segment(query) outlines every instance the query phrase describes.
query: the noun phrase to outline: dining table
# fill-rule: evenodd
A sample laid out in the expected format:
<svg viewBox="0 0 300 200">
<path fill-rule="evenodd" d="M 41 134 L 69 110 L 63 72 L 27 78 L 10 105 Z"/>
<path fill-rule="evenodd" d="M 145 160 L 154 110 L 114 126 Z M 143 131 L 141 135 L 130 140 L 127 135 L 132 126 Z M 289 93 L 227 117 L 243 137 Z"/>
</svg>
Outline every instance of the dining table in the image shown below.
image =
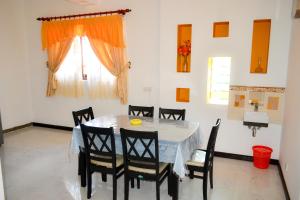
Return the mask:
<svg viewBox="0 0 300 200">
<path fill-rule="evenodd" d="M 184 179 L 187 172 L 185 162 L 190 159 L 194 150 L 200 148 L 201 144 L 201 136 L 199 122 L 176 120 L 162 119 L 146 117 L 141 117 L 125 115 L 104 115 L 96 118 L 85 123 L 84 124 L 88 126 L 108 128 L 113 126 L 115 137 L 115 141 L 116 153 L 122 155 L 122 145 L 120 132 L 120 128 L 122 128 L 139 131 L 158 131 L 159 155 L 159 162 L 170 163 L 172 166 L 172 172 L 168 183 L 169 193 L 173 198 L 173 200 L 178 200 L 179 183 L 179 179 Z M 84 147 L 80 126 L 74 127 L 72 132 L 71 149 L 73 153 L 79 153 L 79 147 Z M 130 121 L 137 118 L 141 119 L 142 123 L 138 125 L 132 125 Z"/>
</svg>

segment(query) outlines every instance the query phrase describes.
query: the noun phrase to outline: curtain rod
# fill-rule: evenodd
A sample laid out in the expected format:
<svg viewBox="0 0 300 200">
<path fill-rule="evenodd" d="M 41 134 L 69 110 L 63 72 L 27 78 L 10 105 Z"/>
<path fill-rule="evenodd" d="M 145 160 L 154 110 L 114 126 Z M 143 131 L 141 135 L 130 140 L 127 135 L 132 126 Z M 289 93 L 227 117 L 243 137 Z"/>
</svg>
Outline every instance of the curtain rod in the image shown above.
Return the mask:
<svg viewBox="0 0 300 200">
<path fill-rule="evenodd" d="M 131 12 L 131 9 L 119 9 L 121 10 L 107 11 L 102 12 L 88 13 L 82 14 L 70 15 L 62 16 L 46 17 L 40 17 L 36 19 L 39 21 L 46 21 L 57 20 L 68 19 L 80 17 L 93 16 L 107 15 L 111 14 L 111 15 L 116 13 L 119 14 L 124 15 L 129 12 Z"/>
</svg>

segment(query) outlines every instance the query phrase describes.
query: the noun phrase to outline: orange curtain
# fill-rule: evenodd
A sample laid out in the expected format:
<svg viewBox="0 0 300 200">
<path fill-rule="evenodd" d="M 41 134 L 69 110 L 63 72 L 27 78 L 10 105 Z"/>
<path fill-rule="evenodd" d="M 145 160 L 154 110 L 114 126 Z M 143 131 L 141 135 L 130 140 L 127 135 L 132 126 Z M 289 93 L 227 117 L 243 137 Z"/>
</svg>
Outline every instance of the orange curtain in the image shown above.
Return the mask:
<svg viewBox="0 0 300 200">
<path fill-rule="evenodd" d="M 123 20 L 122 16 L 118 15 L 109 16 L 90 18 L 77 19 L 71 20 L 49 21 L 43 21 L 42 26 L 42 45 L 43 49 L 47 49 L 58 42 L 62 41 L 68 38 L 73 38 L 76 36 L 80 36 L 87 35 L 92 38 L 98 39 L 115 47 L 125 48 L 123 33 Z"/>
<path fill-rule="evenodd" d="M 51 96 L 55 94 L 55 90 L 57 86 L 57 83 L 55 79 L 55 74 L 59 68 L 60 65 L 67 53 L 71 45 L 73 38 L 77 36 L 82 36 L 86 35 L 89 39 L 92 47 L 95 53 L 100 60 L 113 75 L 117 77 L 117 93 L 120 99 L 123 104 L 127 103 L 127 79 L 128 69 L 125 49 L 125 45 L 123 31 L 123 18 L 119 15 L 111 15 L 113 16 L 98 17 L 92 18 L 68 20 L 54 21 L 44 21 L 42 25 L 42 48 L 48 50 L 49 66 L 47 96 Z"/>
<path fill-rule="evenodd" d="M 60 65 L 64 59 L 68 52 L 71 46 L 73 38 L 68 38 L 70 39 L 66 39 L 63 41 L 59 42 L 47 49 L 48 51 L 48 75 L 47 96 L 52 96 L 54 95 L 57 88 L 57 81 L 55 78 L 55 74 L 58 70 Z"/>
<path fill-rule="evenodd" d="M 99 59 L 113 75 L 117 77 L 117 94 L 119 97 L 122 104 L 126 104 L 128 99 L 127 98 L 128 95 L 127 90 L 128 65 L 128 64 L 125 51 L 123 48 L 114 47 L 99 40 L 95 39 L 89 38 L 90 44 L 96 55 Z"/>
</svg>

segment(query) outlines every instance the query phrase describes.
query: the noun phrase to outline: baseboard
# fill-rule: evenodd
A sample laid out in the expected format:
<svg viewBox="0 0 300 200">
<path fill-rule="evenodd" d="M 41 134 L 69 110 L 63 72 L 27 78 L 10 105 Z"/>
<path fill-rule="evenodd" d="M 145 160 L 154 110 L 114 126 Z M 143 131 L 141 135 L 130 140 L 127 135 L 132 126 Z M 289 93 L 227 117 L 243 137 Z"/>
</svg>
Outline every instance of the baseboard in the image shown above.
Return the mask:
<svg viewBox="0 0 300 200">
<path fill-rule="evenodd" d="M 280 177 L 283 187 L 286 199 L 286 200 L 290 200 L 290 196 L 288 190 L 285 180 L 282 169 L 280 163 L 278 163 L 278 168 Z"/>
<path fill-rule="evenodd" d="M 61 130 L 68 131 L 72 131 L 73 129 L 73 127 L 69 127 L 65 126 L 56 125 L 41 123 L 33 122 L 32 125 L 36 127 L 39 127 L 48 128 Z"/>
<path fill-rule="evenodd" d="M 42 123 L 32 122 L 33 123 L 29 123 L 22 125 L 13 127 L 8 129 L 5 129 L 4 128 L 3 133 L 7 133 L 18 130 L 29 127 L 33 126 L 38 127 L 48 128 L 61 130 L 68 131 L 72 131 L 73 129 L 73 127 L 69 127 L 65 126 L 55 125 Z"/>
<path fill-rule="evenodd" d="M 69 127 L 65 126 L 55 125 L 42 123 L 32 122 L 33 123 L 29 123 L 22 125 L 13 127 L 8 129 L 4 129 L 3 132 L 4 134 L 7 133 L 18 130 L 29 127 L 33 126 L 38 127 L 48 128 L 61 130 L 68 131 L 72 131 L 73 129 L 73 127 Z"/>
<path fill-rule="evenodd" d="M 21 129 L 26 128 L 32 126 L 33 123 L 29 123 L 22 125 L 13 127 L 8 129 L 4 129 L 3 132 L 4 134 L 7 133 Z"/>
<path fill-rule="evenodd" d="M 231 159 L 246 161 L 252 162 L 253 160 L 253 156 L 243 155 L 239 154 L 235 154 L 222 152 L 218 152 L 216 151 L 214 155 L 218 157 L 226 158 Z M 270 162 L 270 164 L 275 165 L 279 165 L 279 160 L 275 159 L 271 159 Z"/>
</svg>

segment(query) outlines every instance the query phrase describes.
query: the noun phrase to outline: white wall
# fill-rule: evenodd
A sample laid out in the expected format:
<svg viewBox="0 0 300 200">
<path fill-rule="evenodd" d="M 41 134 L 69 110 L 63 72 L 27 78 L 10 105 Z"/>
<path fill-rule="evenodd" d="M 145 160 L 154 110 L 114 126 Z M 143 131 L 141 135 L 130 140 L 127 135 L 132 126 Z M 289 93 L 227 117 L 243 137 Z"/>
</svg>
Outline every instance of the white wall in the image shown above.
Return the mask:
<svg viewBox="0 0 300 200">
<path fill-rule="evenodd" d="M 27 67 L 25 38 L 24 15 L 24 6 L 23 1 L 13 0 L 0 0 L 0 25 L 1 27 L 0 48 L 0 107 L 3 124 L 3 129 L 5 129 L 28 123 L 32 121 L 32 114 L 30 85 L 28 68 Z"/>
<path fill-rule="evenodd" d="M 1 157 L 0 160 L 0 199 L 5 200 L 4 186 L 3 181 L 4 183 L 3 179 L 2 170 Z"/>
<path fill-rule="evenodd" d="M 243 1 L 239 0 L 192 0 L 188 1 L 174 0 L 161 0 L 160 47 L 160 105 L 167 107 L 183 107 L 187 108 L 187 119 L 200 121 L 202 131 L 204 135 L 205 146 L 209 135 L 211 126 L 215 122 L 218 117 L 222 118 L 222 123 L 217 142 L 216 150 L 227 152 L 241 154 L 252 155 L 252 151 L 251 147 L 255 144 L 267 145 L 273 148 L 273 158 L 278 158 L 279 154 L 281 131 L 281 125 L 270 124 L 269 128 L 264 128 L 258 131 L 256 138 L 252 138 L 250 130 L 247 127 L 243 126 L 241 121 L 233 121 L 227 119 L 227 106 L 210 105 L 206 104 L 207 72 L 208 57 L 213 56 L 228 56 L 232 57 L 231 80 L 231 85 L 262 86 L 272 86 L 285 87 L 289 48 L 292 0 L 264 0 L 266 1 L 256 0 Z M 265 19 L 267 18 L 272 19 L 272 25 L 268 72 L 267 74 L 259 75 L 249 73 L 250 65 L 252 38 L 252 28 L 254 19 Z M 176 72 L 177 24 L 192 24 L 192 50 L 191 73 L 185 74 Z M 212 32 L 213 22 L 230 20 L 230 37 L 225 39 L 216 39 L 212 38 Z M 187 87 L 191 89 L 190 103 L 175 103 L 176 87 Z"/>
<path fill-rule="evenodd" d="M 281 126 L 272 124 L 267 128 L 259 131 L 256 138 L 252 138 L 250 130 L 242 125 L 242 121 L 235 121 L 227 120 L 227 106 L 206 105 L 207 60 L 209 56 L 232 56 L 231 84 L 241 85 L 272 86 L 286 87 L 286 81 L 290 33 L 292 0 L 243 0 L 213 0 L 209 1 L 197 0 L 181 1 L 177 0 L 151 1 L 132 0 L 126 1 L 101 1 L 99 5 L 86 7 L 73 4 L 63 0 L 26 0 L 25 8 L 26 18 L 25 28 L 28 51 L 28 66 L 31 70 L 30 74 L 32 95 L 33 121 L 38 122 L 69 126 L 73 125 L 71 111 L 93 105 L 96 115 L 127 113 L 127 106 L 120 105 L 119 100 L 101 100 L 93 101 L 86 98 L 81 98 L 45 97 L 45 92 L 47 76 L 46 61 L 46 53 L 41 51 L 40 34 L 40 23 L 34 19 L 41 16 L 62 15 L 123 8 L 132 8 L 132 12 L 125 16 L 128 48 L 128 55 L 133 64 L 129 74 L 129 103 L 137 105 L 150 105 L 166 107 L 187 107 L 187 119 L 200 121 L 201 129 L 204 134 L 203 145 L 206 143 L 211 126 L 219 116 L 223 119 L 217 144 L 217 150 L 226 152 L 250 155 L 252 154 L 251 147 L 255 144 L 261 144 L 270 146 L 274 149 L 273 158 L 278 158 L 281 134 Z M 264 75 L 254 75 L 249 73 L 253 19 L 272 18 L 272 27 L 270 51 L 268 74 Z M 182 74 L 176 73 L 176 44 L 177 24 L 188 23 L 193 23 L 192 72 L 188 74 Z M 230 38 L 224 39 L 212 39 L 212 22 L 230 20 Z M 191 102 L 187 104 L 175 103 L 175 87 L 191 87 Z M 144 89 L 148 87 L 153 90 L 149 93 Z"/>
<path fill-rule="evenodd" d="M 300 146 L 300 130 L 299 126 L 300 112 L 300 94 L 299 87 L 300 83 L 299 79 L 300 69 L 300 59 L 299 55 L 300 49 L 300 19 L 298 19 L 293 21 L 293 27 L 290 52 L 289 67 L 288 74 L 287 93 L 285 111 L 286 109 L 284 120 L 282 139 L 281 148 L 280 158 L 280 162 L 288 188 L 292 200 L 296 200 L 300 194 L 299 190 L 300 186 L 300 162 L 299 158 Z"/>
<path fill-rule="evenodd" d="M 74 125 L 72 120 L 71 111 L 83 108 L 88 106 L 92 106 L 96 115 L 127 113 L 127 106 L 120 105 L 119 100 L 99 100 L 93 101 L 86 98 L 81 98 L 45 97 L 45 92 L 47 77 L 47 69 L 45 65 L 46 60 L 46 53 L 41 51 L 40 32 L 41 22 L 34 19 L 41 16 L 65 15 L 67 14 L 93 12 L 104 10 L 111 10 L 123 8 L 128 8 L 132 9 L 132 13 L 125 15 L 128 50 L 128 56 L 132 64 L 132 68 L 129 72 L 129 103 L 137 105 L 158 105 L 159 83 L 159 62 L 158 58 L 159 54 L 159 5 L 158 0 L 144 1 L 137 0 L 121 1 L 115 0 L 105 1 L 101 1 L 101 6 L 93 6 L 85 7 L 70 3 L 63 0 L 26 0 L 26 23 L 28 35 L 27 40 L 30 47 L 29 54 L 29 64 L 32 76 L 31 78 L 34 113 L 33 121 L 38 122 L 70 126 Z M 151 92 L 144 91 L 146 87 L 151 87 Z"/>
</svg>

